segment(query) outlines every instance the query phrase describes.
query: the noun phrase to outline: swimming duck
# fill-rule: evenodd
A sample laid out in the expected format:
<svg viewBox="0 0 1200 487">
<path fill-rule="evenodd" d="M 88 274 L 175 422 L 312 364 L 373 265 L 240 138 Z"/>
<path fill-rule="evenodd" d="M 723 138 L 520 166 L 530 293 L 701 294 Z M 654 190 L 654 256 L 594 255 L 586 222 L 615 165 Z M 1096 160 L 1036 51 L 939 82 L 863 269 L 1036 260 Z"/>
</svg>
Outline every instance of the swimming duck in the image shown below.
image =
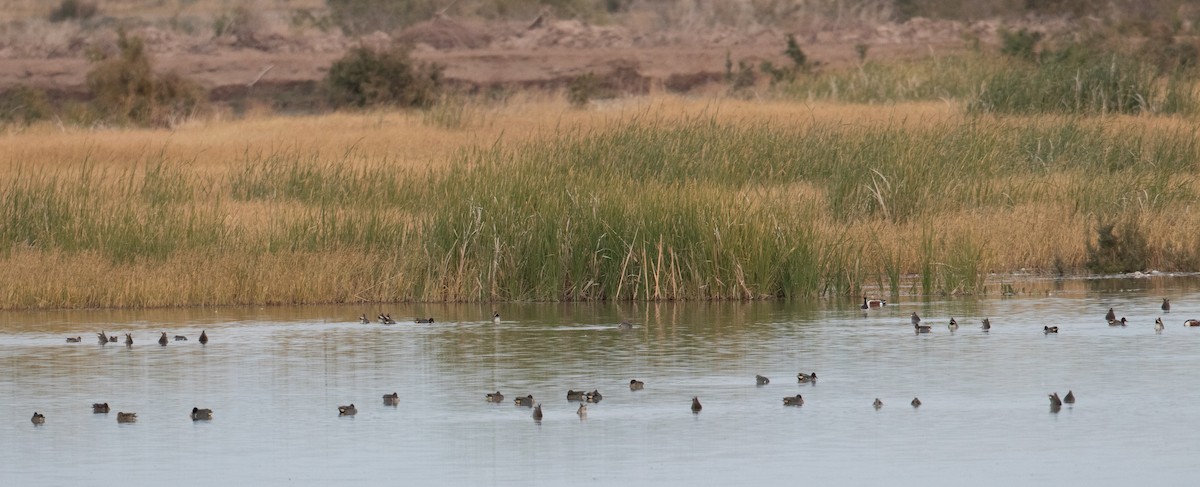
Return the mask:
<svg viewBox="0 0 1200 487">
<path fill-rule="evenodd" d="M 1193 319 L 1189 319 L 1184 322 L 1184 326 L 1187 327 L 1196 327 L 1200 326 L 1200 320 Z"/>
<path fill-rule="evenodd" d="M 792 397 L 783 397 L 783 406 L 801 406 L 805 403 L 801 395 L 797 394 L 796 396 Z"/>
<path fill-rule="evenodd" d="M 582 419 L 586 418 L 587 416 L 587 409 L 586 404 L 580 404 L 577 410 L 577 415 Z"/>
<path fill-rule="evenodd" d="M 492 322 L 497 324 L 501 322 L 501 318 L 499 313 L 495 311 L 493 318 L 492 317 Z"/>
<path fill-rule="evenodd" d="M 208 338 L 205 331 L 203 329 L 202 332 L 199 338 L 199 342 L 203 345 L 208 343 Z"/>
<path fill-rule="evenodd" d="M 1169 313 L 1170 311 L 1170 303 L 1168 298 L 1163 298 L 1163 302 L 1161 306 L 1162 311 L 1165 313 Z"/>
<path fill-rule="evenodd" d="M 383 324 L 387 325 L 396 324 L 396 322 L 390 316 L 390 314 L 381 314 L 381 317 L 380 322 Z"/>
<path fill-rule="evenodd" d="M 118 412 L 116 418 L 118 423 L 133 423 L 137 421 L 137 417 L 136 413 Z"/>
<path fill-rule="evenodd" d="M 1116 316 L 1113 308 L 1109 308 L 1105 316 L 1105 320 L 1109 322 L 1115 321 L 1116 317 Z"/>
<path fill-rule="evenodd" d="M 586 394 L 586 402 L 596 403 L 601 401 L 604 397 L 596 389 L 591 392 Z"/>
<path fill-rule="evenodd" d="M 1044 326 L 1044 334 L 1058 333 L 1060 327 L 1056 326 Z"/>
<path fill-rule="evenodd" d="M 959 326 L 954 318 L 951 318 L 949 323 L 948 325 L 948 329 L 952 332 L 956 331 L 959 327 Z"/>
<path fill-rule="evenodd" d="M 583 401 L 586 399 L 587 391 L 577 391 L 569 389 L 566 396 L 568 401 Z"/>
<path fill-rule="evenodd" d="M 394 392 L 392 393 L 383 395 L 383 401 L 384 405 L 389 406 L 397 406 L 399 402 L 399 398 L 398 393 Z"/>
<path fill-rule="evenodd" d="M 35 411 L 31 419 L 32 424 L 37 425 L 41 425 L 45 423 L 45 416 L 42 414 Z"/>
<path fill-rule="evenodd" d="M 617 329 L 620 331 L 628 331 L 632 330 L 633 326 L 630 322 L 626 321 L 622 321 L 622 322 L 618 324 Z"/>
<path fill-rule="evenodd" d="M 990 319 L 985 317 L 982 321 L 982 327 L 983 331 L 990 331 L 991 326 L 990 321 Z"/>
<path fill-rule="evenodd" d="M 106 332 L 101 331 L 103 332 L 98 333 L 98 339 L 100 343 L 101 344 L 105 344 L 109 343 L 109 340 L 105 333 Z"/>
<path fill-rule="evenodd" d="M 128 346 L 132 346 L 133 342 L 133 340 L 131 336 L 132 335 L 128 333 L 124 335 L 126 336 L 125 344 Z"/>
<path fill-rule="evenodd" d="M 875 398 L 873 403 L 873 407 L 877 410 L 881 408 L 883 406 L 883 402 L 878 398 Z"/>
<path fill-rule="evenodd" d="M 169 341 L 166 333 L 162 332 L 161 336 L 158 342 L 161 346 L 165 346 L 167 345 Z"/>
<path fill-rule="evenodd" d="M 701 411 L 702 410 L 702 406 L 700 402 L 697 397 L 693 397 L 692 403 L 691 405 L 691 409 L 693 413 L 697 413 Z"/>
<path fill-rule="evenodd" d="M 107 414 L 110 410 L 108 403 L 95 403 L 92 405 L 94 414 L 100 413 Z"/>
<path fill-rule="evenodd" d="M 499 390 L 494 393 L 486 393 L 486 401 L 489 402 L 498 403 L 504 401 L 504 397 Z"/>
<path fill-rule="evenodd" d="M 1067 394 L 1062 398 L 1062 402 L 1068 404 L 1074 404 L 1075 402 L 1075 396 L 1074 396 L 1072 391 L 1070 389 Z"/>
<path fill-rule="evenodd" d="M 174 341 L 186 341 L 188 340 L 186 336 L 180 335 L 175 335 L 174 337 Z"/>
<path fill-rule="evenodd" d="M 534 401 L 532 395 L 528 395 L 524 397 L 519 397 L 515 398 L 514 403 L 517 406 L 531 407 L 534 406 Z"/>
<path fill-rule="evenodd" d="M 635 379 L 631 379 L 629 387 L 631 391 L 642 390 L 644 389 L 644 382 Z"/>
<path fill-rule="evenodd" d="M 888 305 L 887 304 L 886 300 L 878 299 L 869 299 L 864 296 L 863 299 L 863 303 L 859 308 L 863 309 L 877 308 Z"/>
<path fill-rule="evenodd" d="M 762 385 L 766 385 L 770 383 L 769 378 L 766 377 L 761 375 L 756 375 L 756 384 L 761 386 Z"/>
<path fill-rule="evenodd" d="M 931 333 L 931 325 L 926 325 L 914 324 L 915 333 L 919 334 L 924 333 Z"/>
<path fill-rule="evenodd" d="M 797 378 L 800 383 L 814 382 L 817 378 L 815 372 L 808 374 L 802 372 L 797 374 Z"/>
<path fill-rule="evenodd" d="M 364 313 L 360 315 L 359 319 L 359 323 L 362 324 L 369 324 L 370 322 L 365 313 Z"/>
<path fill-rule="evenodd" d="M 1108 326 L 1126 326 L 1127 321 L 1125 317 L 1123 317 L 1119 320 L 1109 320 L 1108 324 L 1110 325 Z"/>
<path fill-rule="evenodd" d="M 80 343 L 81 341 L 81 337 L 77 336 L 78 337 L 67 337 L 66 340 L 67 343 Z"/>
<path fill-rule="evenodd" d="M 419 318 L 414 321 L 414 322 L 418 324 L 433 324 L 435 320 L 431 317 L 425 319 Z"/>
<path fill-rule="evenodd" d="M 540 403 L 535 406 L 533 411 L 532 416 L 535 421 L 541 421 L 543 417 L 543 413 L 541 408 Z"/>
<path fill-rule="evenodd" d="M 910 316 L 911 321 L 914 326 L 919 325 L 920 321 L 921 323 L 921 318 L 919 317 L 915 311 L 911 313 L 911 318 Z"/>
<path fill-rule="evenodd" d="M 1049 395 L 1050 404 L 1052 408 L 1060 407 L 1063 403 L 1056 392 Z"/>
<path fill-rule="evenodd" d="M 118 342 L 119 338 L 118 336 L 114 335 L 108 337 L 108 341 L 111 343 L 115 343 Z"/>
<path fill-rule="evenodd" d="M 917 408 L 921 406 L 923 404 L 922 403 L 919 399 L 919 398 L 914 397 L 914 398 L 910 403 L 913 408 Z"/>
<path fill-rule="evenodd" d="M 345 406 L 338 406 L 338 410 L 339 416 L 351 416 L 356 415 L 357 411 L 356 406 L 352 403 Z"/>
<path fill-rule="evenodd" d="M 212 419 L 212 409 L 202 409 L 195 407 L 191 412 L 190 416 L 193 421 L 208 420 Z"/>
<path fill-rule="evenodd" d="M 1156 318 L 1154 328 L 1156 332 L 1157 333 L 1161 333 L 1165 327 L 1163 322 L 1162 322 L 1161 318 Z"/>
</svg>

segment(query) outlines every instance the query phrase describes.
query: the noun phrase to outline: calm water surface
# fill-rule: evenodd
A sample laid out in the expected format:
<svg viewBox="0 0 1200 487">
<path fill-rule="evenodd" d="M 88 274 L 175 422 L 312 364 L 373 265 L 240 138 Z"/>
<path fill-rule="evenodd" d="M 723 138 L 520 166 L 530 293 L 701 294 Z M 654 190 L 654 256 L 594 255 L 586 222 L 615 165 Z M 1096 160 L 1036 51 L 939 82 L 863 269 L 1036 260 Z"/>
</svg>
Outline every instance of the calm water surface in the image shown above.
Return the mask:
<svg viewBox="0 0 1200 487">
<path fill-rule="evenodd" d="M 899 303 L 865 314 L 853 302 L 611 305 L 389 306 L 0 313 L 0 485 L 211 485 L 230 479 L 245 485 L 340 485 L 373 482 L 479 484 L 717 485 L 796 481 L 827 485 L 1011 485 L 1051 483 L 1191 485 L 1200 473 L 1195 456 L 1200 443 L 1199 329 L 1183 328 L 1185 318 L 1200 318 L 1200 279 L 1178 278 L 1045 282 L 1019 297 L 946 298 Z M 599 389 L 605 396 L 581 421 L 564 395 L 567 389 Z M 511 399 L 529 393 L 542 404 L 546 415 L 539 425 Z M 1047 393 L 1072 389 L 1079 404 L 1050 413 Z M 388 311 L 401 322 L 395 326 L 357 324 L 358 313 Z M 95 332 L 133 333 L 135 345 L 98 345 Z M 913 310 L 935 327 L 931 335 L 915 336 L 908 320 Z M 1107 326 L 1102 316 L 1110 305 L 1131 321 L 1125 328 Z M 215 410 L 212 422 L 192 422 L 187 415 L 194 406 Z M 155 343 L 160 331 L 188 336 L 188 342 Z M 352 403 L 360 409 L 356 417 L 337 417 L 337 406 Z M 116 424 L 117 411 L 137 412 L 137 424 Z M 483 394 L 499 389 L 507 398 L 503 404 L 487 404 Z M 817 384 L 797 384 L 798 371 L 819 373 Z M 803 394 L 804 407 L 783 407 L 782 397 Z M 398 407 L 384 406 L 381 395 L 395 391 L 401 396 Z M 91 414 L 92 402 L 109 402 L 110 414 Z M 695 416 L 689 409 L 691 396 L 699 396 L 705 408 Z M 36 428 L 29 420 L 34 410 L 46 414 L 46 424 Z M 1163 316 L 1158 306 L 1164 296 L 1172 299 L 1172 313 Z M 1161 314 L 1168 328 L 1156 336 L 1151 323 Z M 630 333 L 614 329 L 622 318 L 637 323 Z M 630 378 L 646 381 L 645 391 L 629 391 Z M 411 324 L 416 316 L 435 316 L 435 325 Z M 981 333 L 978 320 L 989 315 L 994 330 Z M 1045 323 L 1062 327 L 1058 336 L 1041 334 Z M 953 336 L 945 326 L 952 316 L 963 326 Z M 771 377 L 770 385 L 755 386 L 755 373 Z M 195 341 L 202 329 L 212 338 L 206 347 Z M 503 313 L 503 323 L 490 323 L 493 308 Z M 908 405 L 914 395 L 925 403 L 917 410 Z M 886 404 L 878 411 L 870 406 L 876 396 Z M 83 343 L 67 344 L 64 337 L 79 335 Z"/>
</svg>

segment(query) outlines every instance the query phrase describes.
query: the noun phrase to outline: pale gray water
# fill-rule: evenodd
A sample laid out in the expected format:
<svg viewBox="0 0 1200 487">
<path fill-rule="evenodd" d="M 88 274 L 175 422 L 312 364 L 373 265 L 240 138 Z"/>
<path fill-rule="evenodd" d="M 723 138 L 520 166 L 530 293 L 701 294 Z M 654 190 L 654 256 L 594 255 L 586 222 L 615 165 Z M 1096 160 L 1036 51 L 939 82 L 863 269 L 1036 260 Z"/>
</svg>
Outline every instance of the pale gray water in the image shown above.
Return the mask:
<svg viewBox="0 0 1200 487">
<path fill-rule="evenodd" d="M 1051 483 L 1190 485 L 1200 472 L 1194 453 L 1200 445 L 1200 386 L 1195 376 L 1200 355 L 1200 328 L 1183 328 L 1185 318 L 1200 318 L 1200 283 L 1194 278 L 1040 282 L 1049 296 L 950 298 L 904 302 L 864 315 L 853 302 L 608 305 L 499 305 L 504 322 L 491 324 L 492 306 L 388 306 L 0 313 L 0 485 L 211 485 L 234 479 L 239 485 L 470 484 L 718 485 L 792 481 L 828 485 L 1014 485 Z M 606 397 L 581 422 L 564 396 L 567 389 L 599 389 Z M 1046 394 L 1073 389 L 1079 404 L 1051 414 Z M 532 393 L 546 411 L 540 426 L 512 398 Z M 135 334 L 135 346 L 96 344 L 95 331 Z M 357 315 L 390 311 L 398 325 L 359 325 Z M 935 327 L 929 336 L 914 336 L 907 316 L 914 310 Z M 1108 327 L 1102 317 L 1110 305 L 1132 322 L 1125 328 Z M 212 422 L 192 422 L 187 415 L 194 405 L 215 410 Z M 338 418 L 336 406 L 354 402 L 361 412 L 354 418 Z M 189 336 L 189 342 L 154 343 L 160 331 Z M 138 412 L 137 424 L 116 424 L 116 411 Z M 800 393 L 807 403 L 799 408 L 782 406 L 782 397 Z M 796 384 L 798 371 L 819 373 L 816 385 Z M 487 404 L 484 394 L 499 389 L 507 396 L 503 405 Z M 383 406 L 382 394 L 399 392 L 399 407 Z M 631 333 L 614 330 L 623 317 L 638 324 Z M 691 396 L 699 396 L 705 409 L 696 416 L 689 410 Z M 990 315 L 994 329 L 987 335 L 978 330 L 981 317 Z M 35 410 L 46 414 L 46 424 L 37 428 L 28 420 Z M 110 414 L 92 414 L 90 404 L 108 401 Z M 1173 311 L 1164 316 L 1159 309 L 1162 296 L 1172 297 Z M 963 327 L 952 336 L 944 326 L 953 315 Z M 1161 314 L 1168 328 L 1155 336 L 1152 321 Z M 1044 323 L 1062 326 L 1060 335 L 1043 336 Z M 415 316 L 435 316 L 435 325 L 412 325 Z M 631 377 L 646 381 L 645 391 L 629 391 Z M 207 347 L 195 341 L 202 328 L 212 337 Z M 757 387 L 755 373 L 771 377 L 771 385 Z M 908 403 L 915 395 L 925 404 L 916 411 Z M 886 404 L 879 412 L 870 406 L 876 396 Z M 67 345 L 65 337 L 78 335 L 84 342 Z"/>
</svg>

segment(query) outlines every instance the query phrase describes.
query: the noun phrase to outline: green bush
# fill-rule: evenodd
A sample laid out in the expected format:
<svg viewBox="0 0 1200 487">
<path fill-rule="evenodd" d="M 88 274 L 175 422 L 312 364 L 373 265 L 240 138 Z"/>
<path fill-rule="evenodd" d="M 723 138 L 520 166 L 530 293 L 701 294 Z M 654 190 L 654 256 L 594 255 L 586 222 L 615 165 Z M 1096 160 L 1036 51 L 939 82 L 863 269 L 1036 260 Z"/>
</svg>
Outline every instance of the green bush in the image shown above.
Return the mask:
<svg viewBox="0 0 1200 487">
<path fill-rule="evenodd" d="M 352 49 L 330 67 L 326 80 L 331 102 L 336 106 L 364 107 L 382 105 L 426 107 L 436 101 L 441 90 L 442 68 L 435 64 L 416 63 L 409 56 L 408 49 L 399 47 L 377 50 L 361 46 Z"/>
<path fill-rule="evenodd" d="M 98 12 L 98 7 L 96 3 L 77 0 L 62 0 L 58 7 L 51 11 L 48 18 L 52 22 L 59 22 L 69 20 L 86 20 L 95 16 Z"/>
<path fill-rule="evenodd" d="M 1121 224 L 1120 232 L 1117 231 L 1117 223 L 1101 221 L 1097 225 L 1097 238 L 1095 243 L 1089 240 L 1086 247 L 1087 253 L 1087 259 L 1086 266 L 1091 272 L 1105 274 L 1139 271 L 1145 269 L 1149 259 L 1149 247 L 1145 238 L 1140 232 L 1136 221 L 1128 217 Z"/>
<path fill-rule="evenodd" d="M 93 98 L 92 105 L 102 119 L 117 123 L 131 123 L 141 125 L 166 126 L 179 119 L 193 115 L 207 103 L 207 91 L 197 84 L 173 73 L 163 75 L 155 74 L 141 38 L 127 36 L 124 31 L 120 31 L 118 37 L 119 54 L 112 58 L 100 60 L 87 75 L 87 85 Z"/>
<path fill-rule="evenodd" d="M 1006 55 L 1013 57 L 1030 61 L 1035 60 L 1037 53 L 1036 49 L 1043 36 L 1041 32 L 1031 31 L 1023 28 L 1018 31 L 1014 32 L 1004 29 L 1000 31 L 1002 41 L 1001 52 Z"/>
<path fill-rule="evenodd" d="M 47 99 L 45 92 L 40 89 L 19 85 L 0 93 L 0 125 L 14 123 L 27 125 L 48 118 L 53 115 L 52 108 Z"/>
</svg>

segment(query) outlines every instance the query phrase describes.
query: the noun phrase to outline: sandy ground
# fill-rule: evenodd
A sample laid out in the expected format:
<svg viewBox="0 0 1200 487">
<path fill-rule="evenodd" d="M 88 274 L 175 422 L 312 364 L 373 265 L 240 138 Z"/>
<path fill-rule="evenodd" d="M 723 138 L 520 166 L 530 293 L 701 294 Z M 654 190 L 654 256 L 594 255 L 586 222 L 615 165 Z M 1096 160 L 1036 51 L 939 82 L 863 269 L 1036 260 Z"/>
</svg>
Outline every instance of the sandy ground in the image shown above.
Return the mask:
<svg viewBox="0 0 1200 487">
<path fill-rule="evenodd" d="M 595 26 L 572 20 L 544 20 L 536 27 L 515 23 L 487 25 L 448 18 L 439 18 L 412 26 L 392 37 L 380 32 L 361 38 L 349 38 L 337 33 L 271 33 L 249 36 L 188 35 L 170 30 L 150 27 L 130 30 L 145 39 L 158 70 L 178 72 L 212 89 L 321 80 L 331 63 L 359 43 L 376 46 L 402 42 L 413 45 L 414 58 L 444 65 L 446 77 L 465 85 L 553 86 L 588 72 L 602 74 L 620 66 L 634 68 L 641 76 L 654 80 L 668 80 L 672 75 L 723 74 L 727 56 L 737 60 L 788 62 L 783 55 L 785 32 L 767 28 L 678 29 L 646 34 L 619 25 Z M 993 40 L 998 27 L 995 23 L 973 23 L 916 19 L 903 23 L 794 33 L 810 59 L 835 67 L 859 62 L 855 46 L 868 45 L 868 59 L 900 58 L 947 53 L 967 45 L 965 39 Z M 22 83 L 65 93 L 83 93 L 89 53 L 116 51 L 114 30 L 85 30 L 68 26 L 51 26 L 42 31 L 0 36 L 0 90 Z"/>
</svg>

